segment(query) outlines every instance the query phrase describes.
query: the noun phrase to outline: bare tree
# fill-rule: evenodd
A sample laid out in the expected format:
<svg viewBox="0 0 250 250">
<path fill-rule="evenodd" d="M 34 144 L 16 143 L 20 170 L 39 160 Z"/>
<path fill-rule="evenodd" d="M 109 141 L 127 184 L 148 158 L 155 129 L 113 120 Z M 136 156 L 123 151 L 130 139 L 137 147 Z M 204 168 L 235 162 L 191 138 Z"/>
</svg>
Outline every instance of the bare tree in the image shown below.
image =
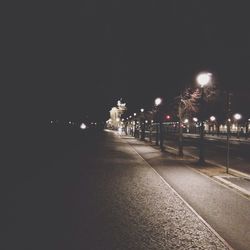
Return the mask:
<svg viewBox="0 0 250 250">
<path fill-rule="evenodd" d="M 190 88 L 186 88 L 181 94 L 180 96 L 176 97 L 176 100 L 178 104 L 178 108 L 179 128 L 179 145 L 178 143 L 179 149 L 179 156 L 183 157 L 183 117 L 187 114 L 192 114 L 197 113 L 199 112 L 201 95 L 201 90 L 198 88 L 194 89 Z M 210 102 L 215 100 L 217 98 L 218 94 L 218 90 L 214 84 L 212 85 L 207 87 L 204 92 L 204 98 L 206 102 Z"/>
<path fill-rule="evenodd" d="M 192 90 L 191 88 L 187 88 L 182 94 L 176 98 L 176 99 L 178 103 L 178 108 L 179 128 L 179 137 L 178 135 L 179 141 L 178 145 L 179 151 L 179 156 L 182 157 L 183 157 L 183 118 L 186 113 L 194 113 L 198 112 L 198 101 L 200 97 L 200 92 L 198 89 Z"/>
</svg>

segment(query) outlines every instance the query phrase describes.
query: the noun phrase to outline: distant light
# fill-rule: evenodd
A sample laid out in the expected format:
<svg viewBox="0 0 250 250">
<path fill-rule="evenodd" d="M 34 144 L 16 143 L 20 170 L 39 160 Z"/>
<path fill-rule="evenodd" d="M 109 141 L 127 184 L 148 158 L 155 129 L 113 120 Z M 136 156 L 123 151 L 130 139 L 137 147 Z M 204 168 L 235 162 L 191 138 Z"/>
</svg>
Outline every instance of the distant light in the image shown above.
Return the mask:
<svg viewBox="0 0 250 250">
<path fill-rule="evenodd" d="M 51 120 L 50 122 L 52 125 L 53 121 L 53 120 Z"/>
<path fill-rule="evenodd" d="M 248 121 L 250 121 L 250 118 L 248 118 Z"/>
<path fill-rule="evenodd" d="M 166 115 L 166 119 L 169 120 L 171 118 L 170 115 Z"/>
<path fill-rule="evenodd" d="M 69 124 L 71 124 L 71 121 L 69 121 Z"/>
<path fill-rule="evenodd" d="M 144 112 L 144 109 L 142 108 L 139 110 L 142 112 Z"/>
<path fill-rule="evenodd" d="M 120 120 L 120 118 L 117 118 L 116 121 L 119 122 Z"/>
<path fill-rule="evenodd" d="M 238 113 L 237 113 L 235 114 L 234 115 L 234 119 L 239 120 L 242 118 L 242 115 Z"/>
<path fill-rule="evenodd" d="M 129 117 L 130 118 L 132 118 L 131 114 Z"/>
<path fill-rule="evenodd" d="M 151 120 L 151 123 L 155 122 L 153 121 L 155 120 Z"/>
<path fill-rule="evenodd" d="M 88 127 L 83 123 L 82 123 L 80 127 L 80 128 L 84 130 L 85 129 Z"/>
<path fill-rule="evenodd" d="M 158 98 L 155 99 L 155 105 L 158 106 L 162 103 L 162 99 L 158 97 Z"/>
<path fill-rule="evenodd" d="M 228 122 L 231 122 L 231 120 L 232 119 L 228 118 Z"/>
<path fill-rule="evenodd" d="M 134 113 L 134 116 L 136 116 L 136 113 Z"/>
<path fill-rule="evenodd" d="M 190 121 L 186 118 L 184 121 L 184 123 L 188 123 Z"/>
<path fill-rule="evenodd" d="M 194 117 L 193 120 L 195 122 L 199 121 L 198 120 L 198 118 Z"/>
<path fill-rule="evenodd" d="M 216 120 L 215 116 L 211 116 L 210 118 L 210 122 L 211 120 L 212 122 Z"/>
<path fill-rule="evenodd" d="M 148 120 L 145 120 L 145 123 L 148 123 Z"/>
<path fill-rule="evenodd" d="M 121 120 L 124 121 L 124 119 Z"/>
</svg>

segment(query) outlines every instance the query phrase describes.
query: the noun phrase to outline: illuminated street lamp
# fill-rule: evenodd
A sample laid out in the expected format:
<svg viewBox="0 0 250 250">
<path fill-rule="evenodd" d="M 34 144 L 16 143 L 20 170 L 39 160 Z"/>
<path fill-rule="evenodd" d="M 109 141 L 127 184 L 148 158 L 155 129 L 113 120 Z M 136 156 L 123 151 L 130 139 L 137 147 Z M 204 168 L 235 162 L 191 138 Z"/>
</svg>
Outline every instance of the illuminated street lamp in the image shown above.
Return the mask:
<svg viewBox="0 0 250 250">
<path fill-rule="evenodd" d="M 201 165 L 203 165 L 205 164 L 204 153 L 204 87 L 211 82 L 212 74 L 207 72 L 203 72 L 199 74 L 198 75 L 196 78 L 198 85 L 200 85 L 201 89 L 200 110 L 201 123 L 200 130 L 200 144 L 199 159 L 198 163 Z"/>
<path fill-rule="evenodd" d="M 239 121 L 242 117 L 242 115 L 238 113 L 235 113 L 237 114 L 233 114 L 235 115 L 233 116 L 236 121 L 237 136 L 238 139 L 239 137 Z"/>
<path fill-rule="evenodd" d="M 214 116 L 210 116 L 210 120 L 212 123 L 212 135 L 214 135 L 214 127 L 216 119 L 216 117 Z"/>
<path fill-rule="evenodd" d="M 234 119 L 236 120 L 240 120 L 242 117 L 242 115 L 238 113 L 234 114 Z"/>
<path fill-rule="evenodd" d="M 199 84 L 201 88 L 203 88 L 208 84 L 210 83 L 212 76 L 212 74 L 207 72 L 202 72 L 204 73 L 200 73 L 197 77 L 196 79 L 198 84 Z"/>
<path fill-rule="evenodd" d="M 145 140 L 145 122 L 144 109 L 142 108 L 140 109 L 141 113 L 140 121 L 141 133 L 141 140 Z"/>
<path fill-rule="evenodd" d="M 159 106 L 162 102 L 162 98 L 156 98 L 155 101 L 155 106 Z"/>
<path fill-rule="evenodd" d="M 157 119 L 156 124 L 156 145 L 159 145 L 159 131 L 160 133 L 160 148 L 162 152 L 164 150 L 163 145 L 163 134 L 162 119 L 162 115 L 160 111 L 162 110 L 160 110 L 162 103 L 162 98 L 159 98 L 159 97 L 155 99 L 156 115 L 157 116 L 156 119 Z M 159 128 L 157 123 L 157 122 L 159 122 Z"/>
<path fill-rule="evenodd" d="M 215 116 L 211 116 L 210 119 L 210 121 L 214 122 L 216 120 Z"/>
</svg>

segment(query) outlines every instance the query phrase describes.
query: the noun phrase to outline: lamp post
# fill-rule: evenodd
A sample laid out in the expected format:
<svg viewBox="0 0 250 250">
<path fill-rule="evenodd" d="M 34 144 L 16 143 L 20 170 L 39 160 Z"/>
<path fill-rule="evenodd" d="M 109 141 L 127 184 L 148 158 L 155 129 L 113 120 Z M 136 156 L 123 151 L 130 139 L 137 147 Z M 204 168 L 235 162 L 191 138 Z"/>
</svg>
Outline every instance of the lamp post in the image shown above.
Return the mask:
<svg viewBox="0 0 250 250">
<path fill-rule="evenodd" d="M 204 153 L 204 88 L 211 80 L 211 73 L 205 72 L 203 72 L 198 75 L 196 79 L 198 84 L 200 85 L 201 89 L 200 109 L 200 119 L 201 123 L 200 128 L 200 140 L 199 155 L 199 159 L 198 163 L 201 165 L 203 165 L 205 164 Z"/>
<path fill-rule="evenodd" d="M 159 98 L 159 97 L 155 99 L 156 115 L 157 118 L 156 123 L 156 145 L 159 145 L 159 131 L 160 133 L 160 148 L 162 152 L 164 150 L 163 145 L 163 136 L 162 119 L 162 115 L 160 111 L 161 111 L 160 109 L 162 102 L 162 98 Z M 157 122 L 159 123 L 159 128 L 157 123 Z"/>
<path fill-rule="evenodd" d="M 242 117 L 242 115 L 238 113 L 236 113 L 235 115 L 234 113 L 234 118 L 236 121 L 236 129 L 237 131 L 236 130 L 237 134 L 237 138 L 239 138 L 239 121 Z"/>
<path fill-rule="evenodd" d="M 216 120 L 215 116 L 210 116 L 210 120 L 212 123 L 212 135 L 214 135 L 214 125 L 216 124 L 214 124 Z"/>
<path fill-rule="evenodd" d="M 183 98 L 181 94 L 179 105 L 178 108 L 179 125 L 179 137 L 178 135 L 179 139 L 178 143 L 179 155 L 181 157 L 183 157 L 183 123 L 182 112 L 183 114 L 182 105 L 182 98 Z"/>
<path fill-rule="evenodd" d="M 144 109 L 142 108 L 140 109 L 141 113 L 140 125 L 141 127 L 141 140 L 145 140 L 145 124 Z"/>
<path fill-rule="evenodd" d="M 250 122 L 250 118 L 248 118 L 246 125 L 246 129 L 245 138 L 248 139 L 249 126 Z"/>
<path fill-rule="evenodd" d="M 197 132 L 197 128 L 198 124 L 197 126 L 198 118 L 194 117 L 193 119 L 194 125 L 194 131 L 195 135 Z"/>
<path fill-rule="evenodd" d="M 136 118 L 136 113 L 132 114 L 134 115 L 134 119 L 133 122 L 134 130 L 133 128 L 134 133 L 133 136 L 136 137 L 136 121 L 135 116 Z"/>
</svg>

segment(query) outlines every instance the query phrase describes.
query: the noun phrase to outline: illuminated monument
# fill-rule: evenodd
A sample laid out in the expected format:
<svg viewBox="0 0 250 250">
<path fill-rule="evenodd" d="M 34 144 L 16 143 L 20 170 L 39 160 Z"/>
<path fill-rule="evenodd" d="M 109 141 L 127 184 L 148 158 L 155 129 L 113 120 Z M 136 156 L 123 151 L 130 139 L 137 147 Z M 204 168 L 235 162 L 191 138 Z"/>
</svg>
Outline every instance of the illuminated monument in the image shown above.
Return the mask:
<svg viewBox="0 0 250 250">
<path fill-rule="evenodd" d="M 126 103 L 122 103 L 121 98 L 117 103 L 117 107 L 113 107 L 110 111 L 110 118 L 107 122 L 108 127 L 114 129 L 118 129 L 121 125 L 121 117 L 126 111 L 127 110 Z"/>
</svg>

